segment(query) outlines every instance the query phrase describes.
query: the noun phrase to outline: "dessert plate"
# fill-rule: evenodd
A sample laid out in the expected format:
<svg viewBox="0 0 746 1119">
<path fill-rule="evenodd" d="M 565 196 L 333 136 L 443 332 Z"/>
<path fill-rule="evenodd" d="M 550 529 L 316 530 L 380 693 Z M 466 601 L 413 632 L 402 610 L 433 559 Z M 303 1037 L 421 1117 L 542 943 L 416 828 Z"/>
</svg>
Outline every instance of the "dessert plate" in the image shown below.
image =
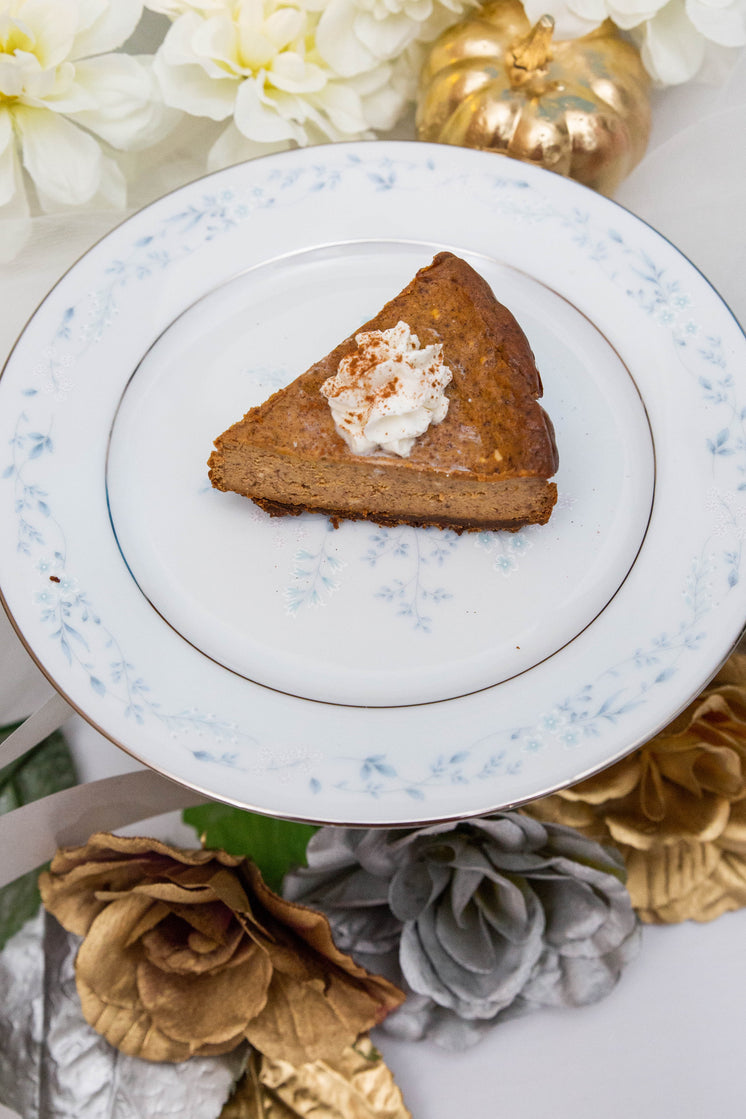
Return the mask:
<svg viewBox="0 0 746 1119">
<path fill-rule="evenodd" d="M 663 238 L 610 201 L 558 176 L 482 152 L 406 142 L 338 144 L 273 156 L 222 171 L 163 198 L 114 230 L 63 277 L 30 321 L 0 378 L 0 591 L 14 626 L 49 679 L 93 726 L 149 766 L 212 797 L 266 813 L 332 823 L 400 825 L 479 814 L 528 800 L 583 778 L 634 748 L 666 724 L 704 685 L 738 638 L 746 612 L 742 546 L 746 513 L 746 341 L 728 310 L 703 277 Z M 215 436 L 366 321 L 443 248 L 469 259 L 520 321 L 535 351 L 560 452 L 559 502 L 548 525 L 515 533 L 467 534 L 344 523 L 335 531 L 322 516 L 272 519 L 244 499 L 210 489 L 205 466 Z"/>
</svg>

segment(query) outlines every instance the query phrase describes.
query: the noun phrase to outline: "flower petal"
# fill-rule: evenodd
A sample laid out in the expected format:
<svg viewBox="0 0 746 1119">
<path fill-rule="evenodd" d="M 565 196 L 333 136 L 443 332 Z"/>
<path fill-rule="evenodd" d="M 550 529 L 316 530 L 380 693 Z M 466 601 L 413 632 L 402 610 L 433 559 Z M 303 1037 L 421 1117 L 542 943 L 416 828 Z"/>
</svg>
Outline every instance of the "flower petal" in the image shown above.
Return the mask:
<svg viewBox="0 0 746 1119">
<path fill-rule="evenodd" d="M 350 136 L 359 135 L 365 132 L 368 127 L 368 122 L 364 113 L 361 100 L 355 89 L 348 85 L 338 82 L 328 84 L 315 100 L 318 105 L 322 108 L 334 127 L 344 134 Z"/>
<path fill-rule="evenodd" d="M 114 51 L 128 39 L 135 29 L 141 17 L 143 6 L 142 0 L 81 0 L 77 0 L 80 11 L 79 30 L 69 57 L 73 60 Z"/>
<path fill-rule="evenodd" d="M 198 67 L 171 69 L 160 66 L 157 55 L 153 62 L 153 73 L 157 80 L 164 103 L 165 108 L 170 111 L 184 112 L 193 117 L 200 117 L 215 121 L 222 121 L 231 116 L 233 112 L 236 90 L 236 84 L 232 81 L 211 82 Z"/>
<path fill-rule="evenodd" d="M 21 20 L 31 31 L 34 36 L 33 54 L 44 69 L 51 69 L 63 62 L 70 54 L 73 44 L 77 21 L 75 9 L 71 6 L 52 2 L 48 0 L 27 0 L 22 9 Z"/>
<path fill-rule="evenodd" d="M 355 34 L 371 52 L 375 59 L 382 61 L 393 59 L 403 51 L 416 37 L 419 27 L 415 24 L 403 13 L 392 14 L 388 19 L 382 20 L 376 19 L 374 14 L 362 10 L 355 19 Z"/>
<path fill-rule="evenodd" d="M 166 45 L 171 34 L 179 25 L 177 21 L 169 32 L 163 45 L 154 58 L 153 66 L 166 104 L 195 116 L 207 117 L 213 120 L 224 120 L 233 114 L 239 83 L 235 77 L 215 78 L 209 76 L 201 65 L 182 61 L 174 63 Z"/>
<path fill-rule="evenodd" d="M 245 72 L 239 49 L 239 39 L 235 25 L 226 12 L 207 19 L 180 21 L 182 37 L 186 35 L 186 29 L 189 28 L 188 44 L 185 37 L 181 39 L 181 49 L 191 54 L 190 61 L 200 64 L 213 78 L 230 74 L 239 75 Z"/>
<path fill-rule="evenodd" d="M 401 90 L 391 85 L 386 85 L 362 96 L 362 113 L 368 127 L 378 131 L 387 131 L 393 128 L 400 118 L 406 108 L 409 97 Z"/>
<path fill-rule="evenodd" d="M 96 916 L 78 952 L 76 963 L 76 975 L 93 984 L 93 988 L 105 993 L 105 999 L 121 1006 L 135 1006 L 138 1000 L 135 968 L 143 952 L 137 944 L 132 945 L 132 931 L 148 926 L 148 914 L 155 908 L 157 914 L 159 903 L 153 903 L 147 898 L 138 897 L 131 900 L 127 898 L 114 901 Z"/>
<path fill-rule="evenodd" d="M 232 120 L 222 132 L 212 147 L 208 155 L 207 165 L 208 171 L 213 171 L 266 154 L 287 150 L 290 145 L 290 140 L 279 141 L 271 144 L 250 140 L 240 132 Z"/>
<path fill-rule="evenodd" d="M 285 7 L 272 12 L 264 22 L 262 28 L 263 32 L 275 45 L 278 50 L 286 48 L 294 41 L 302 37 L 306 23 L 306 19 L 303 13 L 293 8 Z"/>
<path fill-rule="evenodd" d="M 181 975 L 173 972 L 167 974 L 143 957 L 137 966 L 137 986 L 142 1006 L 150 1014 L 157 1029 L 176 1041 L 195 1049 L 204 1044 L 219 1045 L 231 1043 L 264 1008 L 272 974 L 272 965 L 266 953 L 256 945 L 252 945 L 243 961 L 235 967 L 210 973 Z"/>
<path fill-rule="evenodd" d="M 24 165 L 42 194 L 54 204 L 75 205 L 88 201 L 96 192 L 100 184 L 102 168 L 102 152 L 96 140 L 66 119 L 48 110 L 17 106 L 13 113 L 21 136 Z"/>
<path fill-rule="evenodd" d="M 607 0 L 570 0 L 569 7 L 572 14 L 583 20 L 599 24 L 608 16 L 608 4 Z M 548 13 L 554 15 L 551 7 L 546 9 Z"/>
<path fill-rule="evenodd" d="M 76 66 L 77 84 L 90 95 L 94 107 L 74 113 L 74 119 L 118 149 L 126 149 L 145 146 L 162 136 L 174 121 L 173 113 L 166 116 L 149 64 L 129 55 L 111 54 L 81 61 Z"/>
<path fill-rule="evenodd" d="M 316 46 L 322 58 L 342 77 L 348 77 L 369 70 L 378 60 L 366 44 L 359 40 L 355 32 L 355 24 L 359 10 L 348 0 L 330 0 L 323 12 L 316 30 Z"/>
<path fill-rule="evenodd" d="M 292 892 L 328 914 L 335 938 L 342 936 L 359 963 L 362 944 L 368 952 L 382 923 L 377 888 L 368 879 L 378 878 L 378 887 L 388 885 L 388 905 L 403 922 L 398 951 L 400 971 L 409 989 L 406 1004 L 383 1022 L 384 1031 L 412 1039 L 427 1037 L 449 1048 L 463 1048 L 478 1041 L 487 1028 L 539 1005 L 572 1005 L 600 998 L 611 989 L 622 967 L 638 948 L 638 924 L 622 880 L 622 859 L 567 828 L 545 825 L 513 811 L 464 825 L 436 824 L 401 835 L 388 831 L 357 841 L 354 831 L 329 840 L 323 828 L 307 846 L 308 868 L 285 878 Z M 357 859 L 360 870 L 351 870 L 351 859 Z"/>
<path fill-rule="evenodd" d="M 244 69 L 239 63 L 235 28 L 224 12 L 220 15 L 207 19 L 193 10 L 182 15 L 168 31 L 155 57 L 161 56 L 168 65 L 197 65 L 209 76 L 216 79 L 231 77 L 235 80 L 240 77 Z"/>
<path fill-rule="evenodd" d="M 285 7 L 272 12 L 262 24 L 262 33 L 273 46 L 276 51 L 281 51 L 296 43 L 302 44 L 307 21 L 305 15 L 296 9 Z M 250 44 L 250 38 L 242 35 L 242 53 Z"/>
<path fill-rule="evenodd" d="M 607 14 L 620 28 L 628 30 L 654 17 L 657 12 L 664 7 L 668 0 L 623 0 L 623 3 L 615 3 L 615 0 L 609 0 L 607 7 Z"/>
<path fill-rule="evenodd" d="M 190 5 L 190 0 L 146 0 L 145 7 L 151 11 L 169 16 L 170 18 L 175 19 L 184 13 Z M 209 0 L 204 6 L 209 6 Z"/>
<path fill-rule="evenodd" d="M 693 26 L 707 39 L 720 45 L 736 47 L 743 46 L 746 42 L 746 9 L 742 4 L 732 3 L 707 3 L 702 0 L 686 0 L 686 12 Z"/>
<path fill-rule="evenodd" d="M 67 63 L 57 68 L 54 74 L 55 80 L 53 85 L 48 92 L 39 92 L 34 101 L 30 96 L 30 83 L 27 83 L 23 99 L 25 104 L 34 104 L 41 108 L 49 108 L 64 115 L 89 109 L 96 109 L 96 98 L 76 81 L 76 66 L 72 63 Z"/>
<path fill-rule="evenodd" d="M 680 84 L 692 78 L 698 72 L 704 58 L 705 42 L 687 17 L 683 2 L 674 0 L 641 28 L 641 55 L 643 63 L 652 77 L 665 85 Z"/>
<path fill-rule="evenodd" d="M 236 921 L 228 924 L 227 928 L 217 927 L 206 933 L 198 929 L 189 921 L 189 917 L 207 911 L 208 916 L 215 912 L 218 919 L 225 915 L 230 923 L 230 911 L 214 902 L 212 906 L 183 906 L 181 911 L 185 916 L 173 911 L 155 927 L 145 933 L 141 941 L 148 960 L 163 973 L 175 972 L 183 975 L 200 974 L 221 967 L 231 967 L 242 962 L 253 947 L 245 936 L 242 926 Z"/>
<path fill-rule="evenodd" d="M 29 68 L 27 65 L 21 65 L 18 58 L 0 52 L 0 96 L 11 98 L 20 96 L 24 89 Z"/>
<path fill-rule="evenodd" d="M 282 114 L 280 98 L 270 99 L 263 94 L 259 82 L 254 79 L 246 79 L 239 88 L 235 108 L 235 122 L 237 127 L 247 138 L 262 142 L 275 142 L 289 140 L 295 140 L 300 143 L 305 142 L 305 134 L 302 128 Z"/>
<path fill-rule="evenodd" d="M 301 94 L 316 92 L 324 89 L 328 80 L 328 72 L 316 65 L 308 63 L 299 55 L 290 51 L 285 51 L 275 56 L 269 71 L 269 80 L 274 87 L 283 91 Z"/>
<path fill-rule="evenodd" d="M 15 139 L 11 117 L 7 109 L 0 107 L 0 208 L 5 206 L 9 203 L 16 193 L 22 190 L 21 173 L 15 146 Z"/>
<path fill-rule="evenodd" d="M 0 156 L 4 155 L 8 149 L 13 147 L 14 137 L 13 123 L 9 109 L 0 102 Z M 2 196 L 0 193 L 0 204 L 3 204 Z"/>
<path fill-rule="evenodd" d="M 194 64 L 197 60 L 193 44 L 193 37 L 200 28 L 203 22 L 196 12 L 186 13 L 174 22 L 170 28 L 157 52 L 157 56 L 162 56 L 169 65 Z"/>
<path fill-rule="evenodd" d="M 227 1045 L 242 1035 L 247 1025 L 265 1006 L 272 976 L 272 966 L 264 951 L 253 945 L 245 960 L 235 967 L 204 974 L 178 975 L 171 971 L 168 975 L 143 958 L 138 965 L 138 988 L 143 1006 L 152 1017 L 154 1025 L 169 1037 L 196 1050 L 202 1045 Z"/>
<path fill-rule="evenodd" d="M 156 1028 L 150 1015 L 140 1002 L 137 987 L 137 964 L 143 953 L 138 945 L 129 946 L 129 934 L 150 906 L 148 899 L 134 900 L 126 899 L 111 904 L 98 915 L 80 949 L 76 961 L 76 984 L 85 1018 L 110 1044 L 133 1056 L 147 1056 L 150 1060 L 184 1060 L 192 1054 L 188 1045 L 174 1041 Z"/>
</svg>

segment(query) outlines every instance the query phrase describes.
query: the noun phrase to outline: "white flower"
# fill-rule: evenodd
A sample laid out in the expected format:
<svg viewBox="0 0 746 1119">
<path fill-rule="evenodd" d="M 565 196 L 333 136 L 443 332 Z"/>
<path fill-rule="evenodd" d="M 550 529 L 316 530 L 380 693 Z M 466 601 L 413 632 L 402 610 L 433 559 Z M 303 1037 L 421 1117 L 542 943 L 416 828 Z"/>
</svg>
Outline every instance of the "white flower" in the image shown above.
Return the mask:
<svg viewBox="0 0 746 1119">
<path fill-rule="evenodd" d="M 701 71 L 708 55 L 713 55 L 717 48 L 737 48 L 746 44 L 746 0 L 620 0 L 523 0 L 528 19 L 534 22 L 547 12 L 555 18 L 557 38 L 572 38 L 586 34 L 610 17 L 621 29 L 629 31 L 641 50 L 642 61 L 653 78 L 664 85 L 681 84 Z"/>
<path fill-rule="evenodd" d="M 479 0 L 328 0 L 324 7 L 317 34 L 317 41 L 320 53 L 338 73 L 349 76 L 362 72 L 378 62 L 396 59 L 415 42 L 432 41 L 444 29 L 455 22 L 467 8 L 475 5 Z"/>
<path fill-rule="evenodd" d="M 371 135 L 369 130 L 392 127 L 403 107 L 404 97 L 392 79 L 392 67 L 377 60 L 349 79 L 334 70 L 318 49 L 317 34 L 323 0 L 151 0 L 150 8 L 176 17 L 154 61 L 166 103 L 193 115 L 230 122 L 208 156 L 209 167 L 219 167 L 263 151 L 327 140 L 353 139 Z"/>
<path fill-rule="evenodd" d="M 194 11 L 205 13 L 225 8 L 224 0 L 146 0 L 145 6 L 155 12 L 166 15 L 172 19 L 188 11 Z"/>
<path fill-rule="evenodd" d="M 0 217 L 24 218 L 30 214 L 24 172 L 33 180 L 39 205 L 46 211 L 101 199 L 113 205 L 125 204 L 125 180 L 118 166 L 99 143 L 122 150 L 152 142 L 161 128 L 162 109 L 151 72 L 143 62 L 130 56 L 111 53 L 131 35 L 142 13 L 142 0 L 0 0 Z"/>
</svg>

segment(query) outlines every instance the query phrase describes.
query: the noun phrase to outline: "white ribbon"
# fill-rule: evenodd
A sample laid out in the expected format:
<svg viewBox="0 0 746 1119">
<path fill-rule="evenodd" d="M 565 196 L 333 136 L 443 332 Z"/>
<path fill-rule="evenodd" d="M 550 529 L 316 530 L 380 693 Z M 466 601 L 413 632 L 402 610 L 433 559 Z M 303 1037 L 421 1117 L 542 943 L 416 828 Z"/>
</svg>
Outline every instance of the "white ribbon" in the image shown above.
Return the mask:
<svg viewBox="0 0 746 1119">
<path fill-rule="evenodd" d="M 142 770 L 100 780 L 61 791 L 14 810 L 0 818 L 0 887 L 48 862 L 58 847 L 85 843 L 92 834 L 98 831 L 112 831 L 130 824 L 195 805 L 208 802 L 208 798 L 170 781 L 151 770 Z"/>
<path fill-rule="evenodd" d="M 47 700 L 34 714 L 30 716 L 0 744 L 0 770 L 8 765 L 38 744 L 59 727 L 73 714 L 73 710 L 58 692 L 53 691 Z"/>
</svg>

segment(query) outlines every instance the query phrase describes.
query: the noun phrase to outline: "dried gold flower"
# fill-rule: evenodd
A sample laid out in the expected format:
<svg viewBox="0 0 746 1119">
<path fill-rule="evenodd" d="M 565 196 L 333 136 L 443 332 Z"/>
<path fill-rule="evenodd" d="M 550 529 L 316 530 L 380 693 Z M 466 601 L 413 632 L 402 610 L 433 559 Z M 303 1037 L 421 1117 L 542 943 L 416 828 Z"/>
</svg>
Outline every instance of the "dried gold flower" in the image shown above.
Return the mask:
<svg viewBox="0 0 746 1119">
<path fill-rule="evenodd" d="M 608 769 L 561 792 L 528 805 L 525 810 L 538 819 L 571 825 L 594 840 L 613 842 L 623 853 L 628 873 L 627 886 L 642 920 L 665 923 L 692 919 L 705 921 L 746 905 L 746 654 L 735 653 L 697 700 L 651 741 Z"/>
<path fill-rule="evenodd" d="M 150 1060 L 171 1061 L 228 1052 L 246 1039 L 263 1054 L 299 1064 L 338 1053 L 402 1002 L 404 995 L 385 980 L 372 976 L 335 948 L 326 918 L 310 909 L 285 901 L 267 888 L 257 868 L 248 860 L 219 851 L 177 849 L 148 838 L 123 838 L 101 832 L 81 847 L 60 849 L 40 881 L 43 903 L 67 930 L 84 937 L 76 962 L 76 982 L 86 1020 L 112 1044 L 124 1052 Z"/>
</svg>

